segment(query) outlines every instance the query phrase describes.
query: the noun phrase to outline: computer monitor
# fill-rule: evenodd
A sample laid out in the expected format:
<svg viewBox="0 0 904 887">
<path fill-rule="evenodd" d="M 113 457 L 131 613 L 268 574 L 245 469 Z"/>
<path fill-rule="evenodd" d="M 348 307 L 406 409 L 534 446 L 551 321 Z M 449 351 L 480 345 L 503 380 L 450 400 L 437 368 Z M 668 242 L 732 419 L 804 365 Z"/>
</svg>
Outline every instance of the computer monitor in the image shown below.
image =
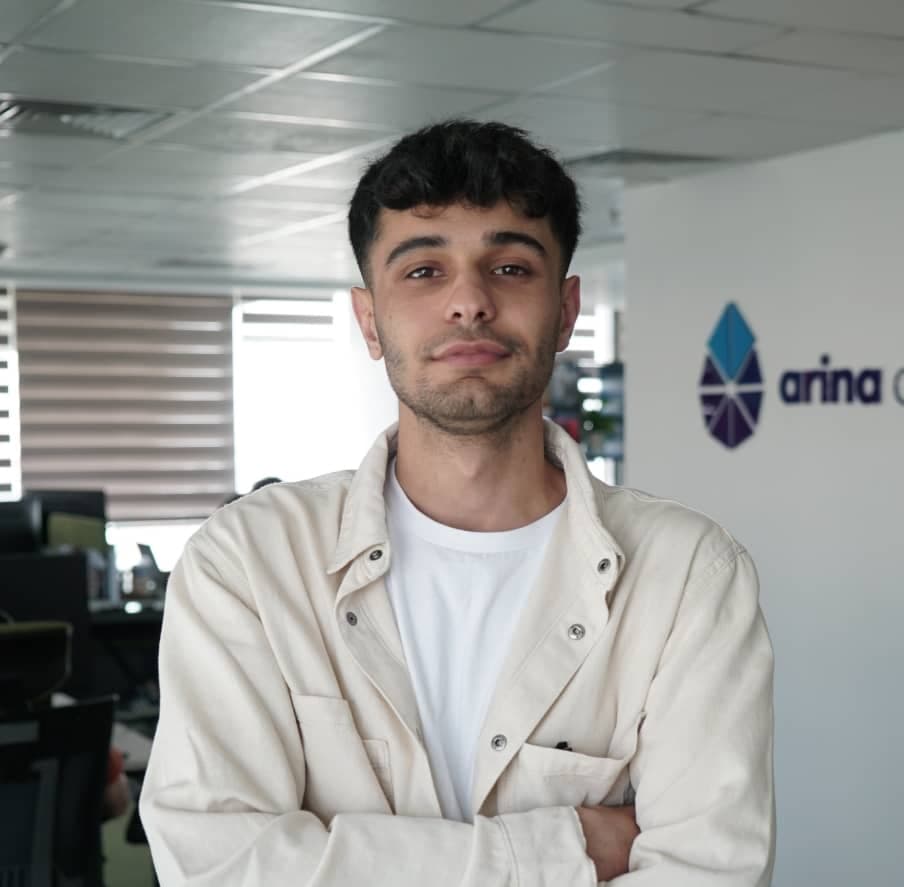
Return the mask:
<svg viewBox="0 0 904 887">
<path fill-rule="evenodd" d="M 34 552 L 40 549 L 42 542 L 42 514 L 40 501 L 34 496 L 26 495 L 22 499 L 10 502 L 0 502 L 0 554 Z"/>
<path fill-rule="evenodd" d="M 98 519 L 106 523 L 106 498 L 103 490 L 29 490 L 29 494 L 34 496 L 40 500 L 43 514 L 42 523 L 42 538 L 45 544 L 48 543 L 48 522 L 50 515 L 57 514 L 74 515 Z"/>
<path fill-rule="evenodd" d="M 94 649 L 89 609 L 90 568 L 87 554 L 82 552 L 47 554 L 13 554 L 4 556 L 0 565 L 2 576 L 0 583 L 0 619 L 13 622 L 36 621 L 62 621 L 72 626 L 71 652 L 71 674 L 62 689 L 76 697 L 90 694 L 95 686 L 94 673 Z"/>
</svg>

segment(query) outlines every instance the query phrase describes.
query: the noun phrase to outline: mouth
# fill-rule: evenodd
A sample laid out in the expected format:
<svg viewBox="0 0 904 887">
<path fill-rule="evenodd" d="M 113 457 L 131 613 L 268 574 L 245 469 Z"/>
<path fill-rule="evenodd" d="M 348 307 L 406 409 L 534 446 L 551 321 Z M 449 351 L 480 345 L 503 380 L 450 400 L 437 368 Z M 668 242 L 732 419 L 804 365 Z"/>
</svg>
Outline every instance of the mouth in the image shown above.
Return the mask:
<svg viewBox="0 0 904 887">
<path fill-rule="evenodd" d="M 509 357 L 511 353 L 508 349 L 494 342 L 486 341 L 463 343 L 454 343 L 444 348 L 434 356 L 434 360 L 452 366 L 488 366 L 499 362 Z"/>
</svg>

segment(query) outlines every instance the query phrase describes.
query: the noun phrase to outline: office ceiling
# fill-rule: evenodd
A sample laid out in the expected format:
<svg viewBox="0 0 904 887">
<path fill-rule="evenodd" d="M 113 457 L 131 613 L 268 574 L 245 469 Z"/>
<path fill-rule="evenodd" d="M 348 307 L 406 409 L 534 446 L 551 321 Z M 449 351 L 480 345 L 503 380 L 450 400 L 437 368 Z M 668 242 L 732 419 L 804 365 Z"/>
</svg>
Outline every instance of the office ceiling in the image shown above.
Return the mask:
<svg viewBox="0 0 904 887">
<path fill-rule="evenodd" d="M 904 127 L 904 4 L 898 0 L 280 0 L 0 0 L 0 241 L 6 244 L 0 275 L 25 281 L 41 275 L 66 280 L 149 280 L 344 285 L 358 278 L 343 230 L 345 208 L 362 163 L 406 130 L 447 115 L 460 114 L 519 123 L 573 164 L 587 201 L 587 235 L 579 263 L 600 264 L 623 237 L 620 204 L 624 183 L 667 179 L 729 163 L 782 155 Z"/>
</svg>

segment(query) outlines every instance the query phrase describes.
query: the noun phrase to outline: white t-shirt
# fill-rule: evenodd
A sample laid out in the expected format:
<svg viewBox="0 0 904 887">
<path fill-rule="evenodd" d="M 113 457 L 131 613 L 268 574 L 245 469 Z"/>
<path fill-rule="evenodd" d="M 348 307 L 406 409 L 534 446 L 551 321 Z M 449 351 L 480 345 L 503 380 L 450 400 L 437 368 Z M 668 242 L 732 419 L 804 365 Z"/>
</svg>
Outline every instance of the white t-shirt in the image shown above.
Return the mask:
<svg viewBox="0 0 904 887">
<path fill-rule="evenodd" d="M 534 585 L 547 544 L 565 503 L 529 526 L 502 532 L 473 532 L 454 529 L 434 521 L 415 508 L 397 481 L 394 460 L 387 474 L 385 494 L 392 556 L 387 585 L 419 709 L 426 747 L 443 815 L 447 819 L 471 821 L 471 789 L 476 743 L 521 610 Z"/>
</svg>

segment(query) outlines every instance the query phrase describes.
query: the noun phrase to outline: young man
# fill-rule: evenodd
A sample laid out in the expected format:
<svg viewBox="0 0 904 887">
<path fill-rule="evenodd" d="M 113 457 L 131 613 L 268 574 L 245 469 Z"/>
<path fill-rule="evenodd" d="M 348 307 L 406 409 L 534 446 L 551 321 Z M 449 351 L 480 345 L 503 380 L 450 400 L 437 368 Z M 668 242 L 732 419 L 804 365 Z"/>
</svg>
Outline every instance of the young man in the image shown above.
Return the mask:
<svg viewBox="0 0 904 887">
<path fill-rule="evenodd" d="M 756 573 L 746 550 L 709 519 L 672 502 L 604 485 L 590 476 L 577 445 L 542 417 L 541 400 L 557 352 L 566 347 L 579 310 L 579 280 L 566 274 L 580 229 L 575 185 L 552 157 L 506 125 L 453 121 L 409 135 L 367 170 L 350 205 L 350 235 L 366 286 L 353 291 L 354 310 L 372 358 L 383 359 L 399 402 L 399 423 L 379 438 L 357 472 L 268 487 L 218 511 L 190 542 L 169 584 L 160 660 L 161 713 L 140 809 L 162 885 L 362 886 L 589 887 L 599 880 L 629 887 L 765 887 L 770 883 L 774 842 L 772 771 L 772 651 L 758 605 Z"/>
</svg>

